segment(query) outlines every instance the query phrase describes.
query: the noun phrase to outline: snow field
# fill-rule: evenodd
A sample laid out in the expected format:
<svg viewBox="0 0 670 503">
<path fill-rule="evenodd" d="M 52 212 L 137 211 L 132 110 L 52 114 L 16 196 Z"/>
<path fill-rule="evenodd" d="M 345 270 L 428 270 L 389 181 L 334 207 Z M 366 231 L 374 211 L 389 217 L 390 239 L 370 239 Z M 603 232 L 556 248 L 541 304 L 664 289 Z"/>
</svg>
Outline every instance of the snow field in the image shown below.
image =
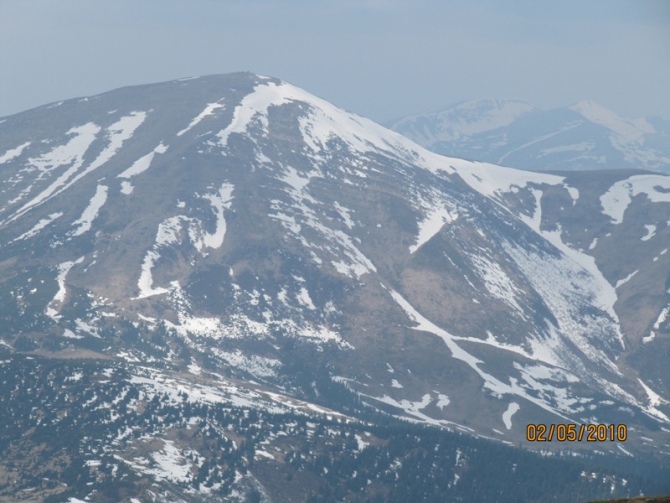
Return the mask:
<svg viewBox="0 0 670 503">
<path fill-rule="evenodd" d="M 635 175 L 612 185 L 608 191 L 600 197 L 603 213 L 612 219 L 612 224 L 619 224 L 623 221 L 625 212 L 632 201 L 632 198 L 640 194 L 645 194 L 652 203 L 664 202 L 666 203 L 670 202 L 670 177 L 659 175 Z"/>
<path fill-rule="evenodd" d="M 91 229 L 92 222 L 97 216 L 100 210 L 107 200 L 108 187 L 103 185 L 98 185 L 95 194 L 91 199 L 89 204 L 83 212 L 79 219 L 73 222 L 71 226 L 77 226 L 79 227 L 69 234 L 74 237 L 82 235 Z"/>
<path fill-rule="evenodd" d="M 10 222 L 17 219 L 31 209 L 41 204 L 67 189 L 84 177 L 109 161 L 121 148 L 125 142 L 132 137 L 135 131 L 144 121 L 147 116 L 146 112 L 132 112 L 107 128 L 108 144 L 96 158 L 93 162 L 83 169 L 85 155 L 101 130 L 99 126 L 92 123 L 70 129 L 67 134 L 75 136 L 66 145 L 58 147 L 38 159 L 28 159 L 31 164 L 41 170 L 48 170 L 65 165 L 71 165 L 57 179 L 44 190 L 14 213 L 6 222 Z"/>
</svg>

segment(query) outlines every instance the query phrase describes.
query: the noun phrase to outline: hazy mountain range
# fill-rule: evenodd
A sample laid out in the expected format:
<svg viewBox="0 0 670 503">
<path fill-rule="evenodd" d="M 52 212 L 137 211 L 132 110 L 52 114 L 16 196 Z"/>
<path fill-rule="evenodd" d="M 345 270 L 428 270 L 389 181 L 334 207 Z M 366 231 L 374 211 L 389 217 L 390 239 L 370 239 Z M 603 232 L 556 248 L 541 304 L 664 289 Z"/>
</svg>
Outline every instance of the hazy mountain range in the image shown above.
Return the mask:
<svg viewBox="0 0 670 503">
<path fill-rule="evenodd" d="M 670 121 L 657 117 L 626 119 L 592 101 L 583 101 L 568 107 L 542 110 L 522 101 L 485 99 L 465 102 L 432 112 L 408 117 L 390 122 L 388 126 L 427 148 L 441 154 L 488 162 L 533 171 L 573 171 L 615 169 L 641 169 L 670 173 Z"/>
</svg>

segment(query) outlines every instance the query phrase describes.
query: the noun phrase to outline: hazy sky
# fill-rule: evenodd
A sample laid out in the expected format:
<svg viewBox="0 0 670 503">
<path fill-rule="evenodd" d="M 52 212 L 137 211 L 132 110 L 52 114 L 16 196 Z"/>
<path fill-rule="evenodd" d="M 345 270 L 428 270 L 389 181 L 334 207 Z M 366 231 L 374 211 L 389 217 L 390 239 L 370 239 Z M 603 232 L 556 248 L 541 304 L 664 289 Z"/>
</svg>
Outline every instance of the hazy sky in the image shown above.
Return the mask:
<svg viewBox="0 0 670 503">
<path fill-rule="evenodd" d="M 0 117 L 60 99 L 96 94 L 122 86 L 193 76 L 246 70 L 282 78 L 349 110 L 381 121 L 438 108 L 463 100 L 489 97 L 526 100 L 542 108 L 564 106 L 587 98 L 629 118 L 657 114 L 670 119 L 670 0 L 296 0 L 0 0 Z"/>
</svg>

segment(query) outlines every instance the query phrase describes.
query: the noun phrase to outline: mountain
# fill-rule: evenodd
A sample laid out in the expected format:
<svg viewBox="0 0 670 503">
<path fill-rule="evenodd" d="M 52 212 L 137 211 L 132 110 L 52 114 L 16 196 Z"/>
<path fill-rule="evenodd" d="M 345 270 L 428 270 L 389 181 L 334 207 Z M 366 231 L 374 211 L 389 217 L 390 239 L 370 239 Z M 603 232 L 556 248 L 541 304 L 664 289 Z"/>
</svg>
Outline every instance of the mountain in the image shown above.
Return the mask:
<svg viewBox="0 0 670 503">
<path fill-rule="evenodd" d="M 631 120 L 623 118 L 592 101 L 583 101 L 569 107 L 542 111 L 522 101 L 484 99 L 461 103 L 433 112 L 403 118 L 389 123 L 389 127 L 431 150 L 441 154 L 494 163 L 532 171 L 571 171 L 621 169 L 642 169 L 670 174 L 670 121 L 655 117 Z"/>
<path fill-rule="evenodd" d="M 520 481 L 537 472 L 521 501 L 633 495 L 646 490 L 668 491 L 665 458 L 670 451 L 669 299 L 668 294 L 670 177 L 639 171 L 537 173 L 440 156 L 391 131 L 277 79 L 249 74 L 230 74 L 126 88 L 92 97 L 65 101 L 0 119 L 0 304 L 3 386 L 0 493 L 7 501 L 29 500 L 39 493 L 48 501 L 135 501 L 218 501 L 236 497 L 241 501 L 354 501 L 361 490 L 369 499 L 440 501 L 480 493 L 483 500 L 519 501 Z M 529 442 L 527 424 L 616 425 L 610 430 L 583 429 L 582 442 Z M 629 456 L 638 467 L 648 458 L 657 482 L 620 468 Z M 555 453 L 553 461 L 511 449 L 512 445 Z M 593 454 L 615 456 L 612 466 L 590 458 Z M 510 117 L 524 112 L 523 106 L 509 106 Z"/>
</svg>

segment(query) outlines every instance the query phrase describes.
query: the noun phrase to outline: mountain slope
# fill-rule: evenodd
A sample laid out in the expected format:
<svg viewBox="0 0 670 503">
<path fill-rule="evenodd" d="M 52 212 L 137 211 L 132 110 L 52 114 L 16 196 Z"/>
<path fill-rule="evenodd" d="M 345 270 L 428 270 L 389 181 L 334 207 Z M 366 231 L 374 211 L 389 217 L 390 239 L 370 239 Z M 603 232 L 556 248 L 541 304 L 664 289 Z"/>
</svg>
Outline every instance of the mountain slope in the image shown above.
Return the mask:
<svg viewBox="0 0 670 503">
<path fill-rule="evenodd" d="M 541 110 L 519 101 L 489 99 L 465 102 L 433 112 L 404 118 L 391 122 L 388 126 L 429 149 L 442 154 L 495 163 L 535 171 L 567 171 L 617 169 L 642 169 L 670 173 L 669 122 L 658 117 L 631 120 L 623 118 L 593 102 L 583 101 L 569 107 L 546 110 Z"/>
<path fill-rule="evenodd" d="M 376 411 L 510 444 L 525 443 L 527 423 L 626 424 L 630 431 L 627 442 L 545 444 L 541 447 L 634 454 L 668 453 L 670 379 L 663 356 L 668 346 L 667 248 L 670 178 L 636 172 L 553 174 L 527 172 L 439 156 L 366 119 L 351 114 L 280 80 L 247 74 L 231 74 L 129 88 L 31 110 L 0 121 L 0 261 L 2 340 L 12 350 L 50 358 L 92 358 L 130 365 L 133 382 L 159 391 L 265 410 L 357 418 Z M 118 454 L 132 470 L 138 470 L 126 455 Z M 206 390 L 196 383 L 209 379 Z"/>
</svg>

